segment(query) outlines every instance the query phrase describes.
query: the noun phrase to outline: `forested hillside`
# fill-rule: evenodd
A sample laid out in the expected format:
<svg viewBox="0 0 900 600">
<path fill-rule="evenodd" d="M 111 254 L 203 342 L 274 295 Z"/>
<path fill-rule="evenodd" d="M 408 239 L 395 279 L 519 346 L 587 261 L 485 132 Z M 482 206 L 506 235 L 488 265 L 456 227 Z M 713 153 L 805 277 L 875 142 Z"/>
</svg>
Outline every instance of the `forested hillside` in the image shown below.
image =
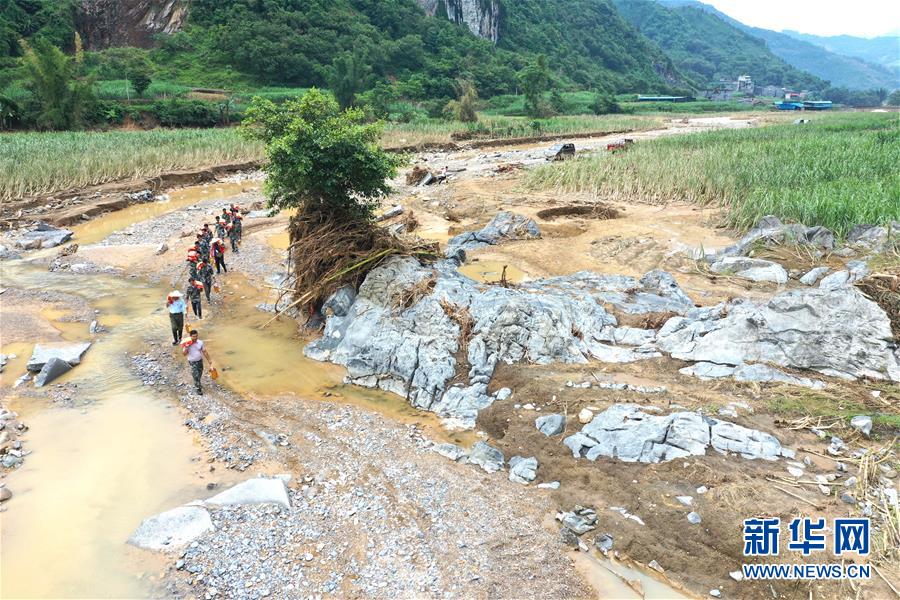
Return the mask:
<svg viewBox="0 0 900 600">
<path fill-rule="evenodd" d="M 763 41 L 748 34 L 708 12 L 692 6 L 664 6 L 654 0 L 616 0 L 616 5 L 623 16 L 643 34 L 658 44 L 672 59 L 678 69 L 691 78 L 701 87 L 721 78 L 732 80 L 743 74 L 749 74 L 756 84 L 818 89 L 825 86 L 817 77 L 793 67 L 773 54 Z"/>
<path fill-rule="evenodd" d="M 461 77 L 474 81 L 481 97 L 515 92 L 518 72 L 537 54 L 547 54 L 550 72 L 560 85 L 583 89 L 603 88 L 611 92 L 660 92 L 683 83 L 669 60 L 619 16 L 608 0 L 573 0 L 563 3 L 548 3 L 532 0 L 503 2 L 498 44 L 473 35 L 466 26 L 428 15 L 415 0 L 192 0 L 186 24 L 177 33 L 156 36 L 156 48 L 144 51 L 156 77 L 196 86 L 274 85 L 302 87 L 348 85 L 360 92 L 391 81 L 395 93 L 412 99 L 451 98 Z M 78 0 L 7 0 L 0 14 L 0 53 L 5 67 L 12 67 L 11 58 L 21 54 L 19 39 L 43 38 L 69 52 L 86 3 Z M 103 71 L 105 51 L 86 61 Z M 0 76 L 0 85 L 9 82 L 13 75 Z"/>
<path fill-rule="evenodd" d="M 891 57 L 891 51 L 885 41 L 892 39 L 886 37 L 869 40 L 847 36 L 824 38 L 791 32 L 782 33 L 746 25 L 719 11 L 715 7 L 696 0 L 656 0 L 668 8 L 694 7 L 712 15 L 753 37 L 763 40 L 772 53 L 798 69 L 830 82 L 832 86 L 860 90 L 876 88 L 895 89 L 900 82 L 900 56 L 896 38 L 893 38 L 893 62 L 878 63 L 877 57 Z M 870 56 L 864 52 L 874 52 Z M 848 48 L 841 44 L 849 44 Z"/>
<path fill-rule="evenodd" d="M 897 35 L 890 35 L 871 38 L 862 38 L 848 35 L 830 36 L 819 36 L 787 30 L 783 34 L 824 48 L 833 53 L 859 58 L 867 62 L 893 69 L 900 68 L 900 40 Z"/>
</svg>

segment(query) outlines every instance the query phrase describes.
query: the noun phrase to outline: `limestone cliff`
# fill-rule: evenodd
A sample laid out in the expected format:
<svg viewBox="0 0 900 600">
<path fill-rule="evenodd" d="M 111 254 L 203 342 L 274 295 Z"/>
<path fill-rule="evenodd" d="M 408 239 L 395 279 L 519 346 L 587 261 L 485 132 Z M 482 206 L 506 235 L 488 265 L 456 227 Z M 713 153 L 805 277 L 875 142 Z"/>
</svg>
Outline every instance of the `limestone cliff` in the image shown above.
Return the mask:
<svg viewBox="0 0 900 600">
<path fill-rule="evenodd" d="M 458 24 L 465 24 L 473 34 L 496 43 L 499 38 L 501 12 L 499 0 L 417 0 L 420 6 L 431 16 L 445 16 L 450 20 Z"/>
<path fill-rule="evenodd" d="M 180 30 L 187 18 L 189 0 L 82 0 L 78 20 L 78 27 L 87 48 L 93 50 L 122 46 L 150 47 L 156 34 L 164 33 L 168 34 Z"/>
</svg>

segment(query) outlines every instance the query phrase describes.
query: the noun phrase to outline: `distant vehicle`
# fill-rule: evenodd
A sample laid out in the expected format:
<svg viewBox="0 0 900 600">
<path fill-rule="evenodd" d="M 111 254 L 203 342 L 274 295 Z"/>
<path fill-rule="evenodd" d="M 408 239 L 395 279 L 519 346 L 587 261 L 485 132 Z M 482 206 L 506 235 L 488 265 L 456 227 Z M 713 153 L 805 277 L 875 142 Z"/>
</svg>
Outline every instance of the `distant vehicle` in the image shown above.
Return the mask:
<svg viewBox="0 0 900 600">
<path fill-rule="evenodd" d="M 572 143 L 565 143 L 561 144 L 556 144 L 546 151 L 546 159 L 551 162 L 567 160 L 574 157 L 576 152 L 575 145 Z"/>
<path fill-rule="evenodd" d="M 613 152 L 627 150 L 627 148 L 635 142 L 632 138 L 624 138 L 619 140 L 608 143 L 606 147 L 608 151 Z"/>
<path fill-rule="evenodd" d="M 833 104 L 831 101 L 810 101 L 808 100 L 803 102 L 803 106 L 804 110 L 811 110 L 815 111 L 822 110 L 828 110 L 832 108 Z"/>
<path fill-rule="evenodd" d="M 796 111 L 803 110 L 803 102 L 783 101 L 778 103 L 774 103 L 773 106 L 779 110 Z"/>
</svg>

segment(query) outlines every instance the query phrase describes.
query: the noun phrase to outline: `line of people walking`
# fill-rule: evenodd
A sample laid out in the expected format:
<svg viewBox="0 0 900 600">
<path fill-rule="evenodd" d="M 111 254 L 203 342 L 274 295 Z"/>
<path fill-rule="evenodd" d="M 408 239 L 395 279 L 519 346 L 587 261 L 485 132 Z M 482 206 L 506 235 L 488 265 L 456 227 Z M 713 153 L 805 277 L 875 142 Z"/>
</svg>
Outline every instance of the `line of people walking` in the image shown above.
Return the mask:
<svg viewBox="0 0 900 600">
<path fill-rule="evenodd" d="M 229 239 L 232 252 L 238 253 L 242 237 L 242 224 L 243 216 L 239 206 L 232 204 L 224 209 L 221 215 L 215 216 L 215 222 L 212 227 L 207 223 L 200 229 L 192 246 L 188 249 L 185 270 L 188 276 L 185 292 L 174 290 L 167 295 L 166 304 L 169 314 L 174 346 L 180 344 L 191 368 L 196 392 L 202 395 L 203 358 L 210 362 L 210 371 L 214 378 L 217 375 L 203 341 L 199 339 L 199 333 L 194 328 L 188 331 L 189 339 L 183 341 L 183 333 L 187 327 L 188 305 L 198 320 L 202 320 L 202 299 L 205 294 L 207 303 L 211 303 L 211 293 L 220 291 L 214 283 L 214 276 L 228 272 L 225 260 L 226 247 L 225 240 Z"/>
</svg>

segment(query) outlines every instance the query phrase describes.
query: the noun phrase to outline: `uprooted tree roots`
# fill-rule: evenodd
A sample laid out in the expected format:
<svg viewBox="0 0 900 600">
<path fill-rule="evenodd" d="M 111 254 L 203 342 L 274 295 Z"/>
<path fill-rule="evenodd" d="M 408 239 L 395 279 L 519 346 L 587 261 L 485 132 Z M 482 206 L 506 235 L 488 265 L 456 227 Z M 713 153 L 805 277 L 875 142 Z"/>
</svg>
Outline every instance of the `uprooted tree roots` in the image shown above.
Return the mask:
<svg viewBox="0 0 900 600">
<path fill-rule="evenodd" d="M 438 245 L 413 238 L 403 238 L 392 235 L 385 229 L 364 220 L 339 219 L 333 216 L 324 216 L 319 212 L 298 212 L 291 220 L 289 226 L 289 278 L 281 289 L 285 293 L 293 293 L 293 302 L 278 313 L 297 307 L 310 316 L 319 309 L 324 301 L 341 286 L 348 285 L 358 288 L 365 276 L 385 259 L 393 255 L 411 255 L 429 258 L 437 255 L 439 251 Z"/>
<path fill-rule="evenodd" d="M 872 274 L 856 283 L 857 287 L 867 296 L 877 303 L 886 312 L 891 324 L 891 328 L 895 338 L 900 339 L 900 265 Z"/>
</svg>

